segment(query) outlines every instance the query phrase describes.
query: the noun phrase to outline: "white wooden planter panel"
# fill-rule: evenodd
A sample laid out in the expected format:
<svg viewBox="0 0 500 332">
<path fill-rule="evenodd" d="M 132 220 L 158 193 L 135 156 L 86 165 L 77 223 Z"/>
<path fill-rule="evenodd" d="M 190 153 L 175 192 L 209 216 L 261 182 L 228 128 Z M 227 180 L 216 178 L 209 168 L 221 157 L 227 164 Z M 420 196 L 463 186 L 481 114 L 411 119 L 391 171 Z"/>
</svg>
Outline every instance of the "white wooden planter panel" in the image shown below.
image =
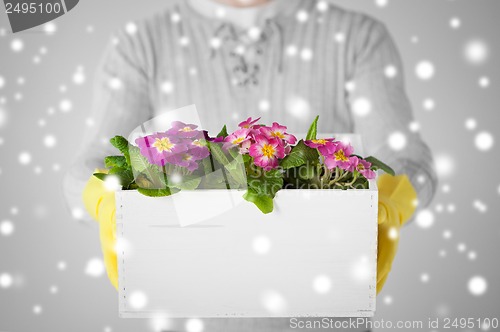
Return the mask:
<svg viewBox="0 0 500 332">
<path fill-rule="evenodd" d="M 119 312 L 121 317 L 151 317 L 163 312 L 172 317 L 290 317 L 303 316 L 332 317 L 373 316 L 375 310 L 377 242 L 377 220 L 378 194 L 375 181 L 371 181 L 369 190 L 281 190 L 275 200 L 275 211 L 268 215 L 262 214 L 254 205 L 242 200 L 243 191 L 215 190 L 184 191 L 169 197 L 148 198 L 135 191 L 116 192 L 119 275 Z"/>
</svg>

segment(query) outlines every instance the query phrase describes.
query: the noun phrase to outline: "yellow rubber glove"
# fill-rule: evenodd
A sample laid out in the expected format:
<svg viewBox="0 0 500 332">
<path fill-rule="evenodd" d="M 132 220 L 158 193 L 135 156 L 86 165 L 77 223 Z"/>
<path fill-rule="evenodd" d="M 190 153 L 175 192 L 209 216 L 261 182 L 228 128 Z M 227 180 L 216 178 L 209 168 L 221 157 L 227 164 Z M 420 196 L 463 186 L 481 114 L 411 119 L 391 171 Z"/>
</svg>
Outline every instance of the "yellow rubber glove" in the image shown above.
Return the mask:
<svg viewBox="0 0 500 332">
<path fill-rule="evenodd" d="M 386 281 L 398 248 L 400 228 L 411 218 L 416 208 L 417 196 L 416 192 L 411 183 L 406 175 L 393 176 L 384 174 L 379 177 L 378 183 L 379 195 L 379 204 L 378 221 L 379 225 L 378 238 L 377 294 L 381 291 Z"/>
<path fill-rule="evenodd" d="M 82 196 L 85 207 L 89 214 L 99 223 L 100 233 L 100 240 L 103 254 L 104 262 L 109 280 L 116 289 L 118 288 L 118 278 L 117 257 L 115 247 L 116 243 L 115 200 L 115 192 L 106 190 L 104 182 L 93 176 L 92 176 L 87 183 Z M 106 171 L 98 170 L 102 173 Z"/>
</svg>

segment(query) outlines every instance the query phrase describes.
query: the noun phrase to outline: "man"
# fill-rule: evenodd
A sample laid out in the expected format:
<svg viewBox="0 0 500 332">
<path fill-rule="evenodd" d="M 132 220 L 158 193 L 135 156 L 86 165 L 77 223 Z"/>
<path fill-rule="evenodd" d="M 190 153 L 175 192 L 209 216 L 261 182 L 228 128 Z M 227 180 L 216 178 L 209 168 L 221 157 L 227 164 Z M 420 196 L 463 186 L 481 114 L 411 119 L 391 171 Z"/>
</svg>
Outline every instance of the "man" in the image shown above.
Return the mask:
<svg viewBox="0 0 500 332">
<path fill-rule="evenodd" d="M 303 132 L 317 113 L 321 117 L 319 133 L 356 133 L 362 136 L 366 153 L 386 161 L 406 177 L 384 178 L 380 181 L 378 290 L 382 290 L 397 249 L 397 240 L 388 235 L 390 230 L 401 227 L 412 215 L 416 199 L 413 187 L 418 195 L 419 207 L 425 207 L 431 200 L 437 185 L 430 152 L 419 135 L 409 129 L 413 119 L 411 107 L 405 93 L 401 60 L 393 41 L 384 25 L 368 16 L 344 10 L 321 0 L 170 0 L 165 11 L 148 20 L 130 24 L 114 38 L 106 53 L 98 75 L 95 115 L 96 126 L 88 134 L 74 168 L 67 174 L 65 185 L 69 201 L 76 205 L 87 180 L 93 169 L 102 166 L 102 158 L 113 151 L 102 141 L 119 134 L 126 136 L 137 126 L 163 112 L 191 104 L 197 105 L 203 127 L 214 134 L 224 122 L 235 128 L 238 120 L 251 116 L 262 116 L 262 121 L 287 123 L 290 132 Z M 94 183 L 88 186 L 84 196 L 87 208 L 100 223 L 106 264 L 110 278 L 116 286 L 116 257 L 110 244 L 114 241 L 113 197 Z M 289 326 L 287 320 L 209 320 L 205 330 L 254 330 L 285 331 Z M 108 197 L 106 208 L 102 197 Z"/>
</svg>

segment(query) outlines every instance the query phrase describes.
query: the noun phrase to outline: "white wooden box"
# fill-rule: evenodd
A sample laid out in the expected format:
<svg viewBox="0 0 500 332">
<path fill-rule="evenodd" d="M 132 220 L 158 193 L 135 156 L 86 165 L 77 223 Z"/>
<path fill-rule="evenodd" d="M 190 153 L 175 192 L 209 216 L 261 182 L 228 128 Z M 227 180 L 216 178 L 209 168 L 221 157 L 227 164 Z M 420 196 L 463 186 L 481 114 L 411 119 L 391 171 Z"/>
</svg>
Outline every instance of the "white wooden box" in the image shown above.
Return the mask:
<svg viewBox="0 0 500 332">
<path fill-rule="evenodd" d="M 375 181 L 370 181 L 370 190 L 283 190 L 277 193 L 274 213 L 264 215 L 252 204 L 242 199 L 243 192 L 232 190 L 212 190 L 184 191 L 169 197 L 148 198 L 135 191 L 116 192 L 119 281 L 119 312 L 121 317 L 153 317 L 159 314 L 175 317 L 365 317 L 374 315 L 376 298 L 377 221 L 378 193 Z"/>
</svg>

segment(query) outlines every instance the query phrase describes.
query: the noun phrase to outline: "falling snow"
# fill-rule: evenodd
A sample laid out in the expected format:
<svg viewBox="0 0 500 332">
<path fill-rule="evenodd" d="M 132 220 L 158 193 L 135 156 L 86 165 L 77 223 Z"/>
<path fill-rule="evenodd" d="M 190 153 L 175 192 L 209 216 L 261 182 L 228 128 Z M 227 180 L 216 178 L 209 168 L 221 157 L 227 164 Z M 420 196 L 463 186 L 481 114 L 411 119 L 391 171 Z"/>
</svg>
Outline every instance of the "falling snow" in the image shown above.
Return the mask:
<svg viewBox="0 0 500 332">
<path fill-rule="evenodd" d="M 417 211 L 414 224 L 407 227 L 400 234 L 397 228 L 388 229 L 389 239 L 405 241 L 404 235 L 417 237 L 435 235 L 436 243 L 424 243 L 431 250 L 426 267 L 414 260 L 411 278 L 404 279 L 409 289 L 420 283 L 419 291 L 436 286 L 441 277 L 455 277 L 463 291 L 469 297 L 483 297 L 497 288 L 497 279 L 483 263 L 491 264 L 491 253 L 480 241 L 482 234 L 498 238 L 500 230 L 492 221 L 496 217 L 500 186 L 496 177 L 486 179 L 470 168 L 469 162 L 484 166 L 490 174 L 495 174 L 498 132 L 495 118 L 490 116 L 498 107 L 492 100 L 496 95 L 498 78 L 494 67 L 499 53 L 489 31 L 482 31 L 468 13 L 460 9 L 459 1 L 449 1 L 433 27 L 437 36 L 443 36 L 442 46 L 429 32 L 425 18 L 408 30 L 394 30 L 398 46 L 404 49 L 403 68 L 394 58 L 372 69 L 389 85 L 405 77 L 411 88 L 407 90 L 414 107 L 415 121 L 407 120 L 397 129 L 385 132 L 386 144 L 394 155 L 405 150 L 415 135 L 421 133 L 434 152 L 434 163 L 440 181 L 436 201 L 430 206 Z M 5 46 L 6 56 L 16 60 L 17 66 L 4 66 L 0 71 L 0 147 L 5 154 L 0 167 L 1 179 L 8 182 L 21 172 L 24 181 L 40 188 L 48 183 L 55 188 L 63 174 L 68 169 L 70 161 L 65 148 L 77 150 L 82 132 L 75 130 L 76 137 L 68 138 L 63 126 L 99 128 L 99 118 L 90 116 L 90 87 L 97 56 L 67 58 L 60 70 L 38 82 L 37 74 L 59 59 L 61 47 L 55 42 L 69 34 L 69 28 L 55 21 L 39 26 L 39 35 L 11 34 L 4 27 L 0 27 L 0 43 Z M 34 294 L 47 294 L 45 298 L 33 297 L 23 305 L 24 315 L 37 321 L 59 311 L 54 301 L 69 293 L 67 281 L 82 283 L 82 279 L 73 279 L 75 273 L 94 286 L 105 282 L 106 269 L 102 260 L 91 253 L 77 263 L 66 248 L 44 263 L 52 275 L 40 275 L 45 284 L 38 284 L 38 277 L 25 271 L 16 271 L 17 266 L 7 262 L 0 269 L 0 298 L 11 299 L 9 293 L 28 290 Z M 75 227 L 87 217 L 83 208 L 67 209 L 62 206 L 50 206 L 46 197 L 40 196 L 36 203 L 13 196 L 0 218 L 0 239 L 7 244 L 26 245 L 22 239 L 28 237 L 29 225 L 46 227 L 46 232 L 38 235 L 42 244 L 45 234 L 53 232 L 51 226 L 42 224 L 47 220 Z M 318 111 L 314 102 L 301 96 L 299 91 L 290 92 L 281 111 L 275 96 L 264 90 L 257 95 L 251 106 L 255 113 L 268 117 L 278 111 L 291 118 L 305 123 L 313 119 Z M 356 81 L 346 81 L 344 87 L 355 122 L 362 118 L 369 121 L 379 106 Z M 305 67 L 317 64 L 320 57 L 310 45 L 287 39 L 282 55 L 285 61 L 296 62 Z M 297 23 L 304 27 L 314 24 L 324 24 L 332 6 L 329 1 L 320 0 L 311 11 L 302 9 L 293 14 Z M 312 272 L 304 287 L 317 296 L 331 296 L 336 290 L 328 271 Z M 259 294 L 263 306 L 273 315 L 279 315 L 287 309 L 287 297 L 275 288 Z M 244 244 L 259 259 L 273 254 L 279 247 L 274 239 L 260 234 Z M 84 44 L 99 33 L 108 34 L 107 27 L 97 20 L 80 22 L 77 30 L 70 30 L 73 37 Z M 188 20 L 175 10 L 167 19 L 174 29 L 184 31 L 177 41 L 187 53 L 196 42 L 182 27 Z M 372 0 L 364 10 L 390 17 L 401 5 L 396 1 Z M 176 86 L 174 77 L 164 72 L 156 91 L 172 98 L 183 86 Z M 139 290 L 129 292 L 128 304 L 135 309 L 143 309 L 149 306 L 148 295 Z M 156 332 L 173 329 L 168 316 L 158 315 L 148 321 L 149 330 Z M 362 258 L 352 266 L 352 276 L 360 280 L 370 276 L 371 266 Z M 349 32 L 341 29 L 330 32 L 328 42 L 341 47 L 349 45 Z M 408 302 L 398 294 L 393 292 L 381 296 L 381 302 L 391 310 Z M 458 312 L 459 304 L 434 304 L 435 312 L 443 317 Z M 202 332 L 206 328 L 202 319 L 187 319 L 183 328 L 188 332 Z M 113 76 L 105 85 L 112 91 L 126 91 L 128 82 Z M 223 38 L 211 34 L 205 42 L 214 52 L 222 52 Z M 202 77 L 194 63 L 189 63 L 181 70 L 193 82 Z M 97 323 L 97 331 L 112 332 L 120 328 L 107 318 Z M 125 34 L 137 38 L 143 33 L 136 23 L 130 22 L 124 25 Z M 440 268 L 432 269 L 433 264 L 451 263 L 459 258 L 461 267 L 450 272 Z M 109 177 L 105 184 L 107 190 L 114 191 L 122 188 L 117 178 Z M 248 28 L 247 33 L 251 40 L 260 40 L 262 31 L 260 26 Z M 11 132 L 16 124 L 30 141 L 13 138 Z M 430 178 L 419 173 L 415 178 L 419 185 L 426 186 Z M 222 19 L 227 15 L 225 8 L 217 7 L 215 16 Z M 232 110 L 228 117 L 241 118 L 241 110 Z M 44 98 L 35 101 L 38 87 L 43 88 Z M 387 284 L 402 282 L 393 273 Z M 116 245 L 118 249 L 129 245 L 123 238 Z M 234 50 L 242 55 L 248 49 L 241 45 Z M 455 82 L 460 82 L 466 90 L 456 89 Z M 486 331 L 492 328 L 485 323 L 480 329 Z M 404 266 L 404 256 L 396 264 Z M 114 36 L 112 43 L 117 45 L 120 41 Z M 87 236 L 86 228 L 80 236 Z M 462 223 L 462 219 L 474 222 Z"/>
</svg>

